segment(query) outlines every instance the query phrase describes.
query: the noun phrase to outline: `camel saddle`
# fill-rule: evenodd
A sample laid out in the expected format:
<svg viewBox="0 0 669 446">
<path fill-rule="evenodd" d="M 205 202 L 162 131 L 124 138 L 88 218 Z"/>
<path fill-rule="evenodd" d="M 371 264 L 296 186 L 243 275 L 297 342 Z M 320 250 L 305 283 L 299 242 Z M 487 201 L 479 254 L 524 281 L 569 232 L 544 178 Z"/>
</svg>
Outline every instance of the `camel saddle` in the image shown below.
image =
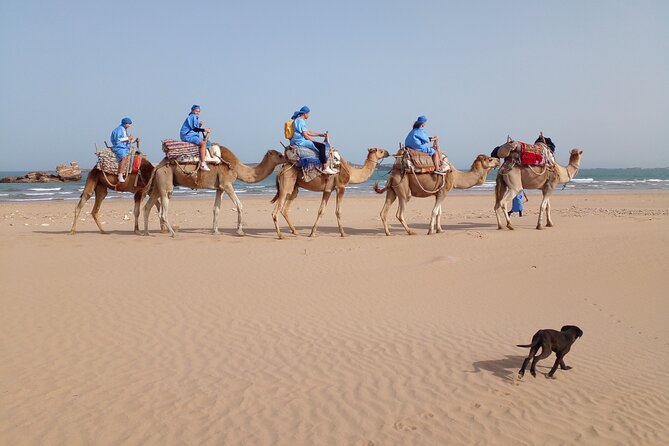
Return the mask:
<svg viewBox="0 0 669 446">
<path fill-rule="evenodd" d="M 95 167 L 99 170 L 105 173 L 117 175 L 119 168 L 119 164 L 116 160 L 116 154 L 110 149 L 104 149 L 96 153 L 98 157 L 98 161 Z M 130 160 L 132 164 L 128 173 L 136 174 L 138 172 L 141 161 L 146 156 L 142 153 L 138 152 L 133 152 L 122 159 L 126 160 Z"/>
<path fill-rule="evenodd" d="M 196 164 L 200 162 L 198 145 L 186 142 L 169 139 L 162 141 L 162 149 L 168 159 L 173 160 L 181 164 Z M 205 159 L 206 163 L 219 164 L 223 161 L 220 156 L 220 148 L 215 144 L 207 148 Z"/>
<path fill-rule="evenodd" d="M 551 151 L 546 143 L 541 142 L 531 145 L 523 142 L 519 142 L 521 147 L 520 153 L 514 153 L 513 155 L 518 157 L 516 161 L 525 166 L 543 166 L 547 164 L 553 164 L 554 160 Z"/>
<path fill-rule="evenodd" d="M 310 148 L 302 147 L 291 144 L 286 148 L 284 153 L 287 159 L 295 165 L 302 169 L 302 177 L 303 181 L 308 182 L 312 180 L 321 174 L 320 170 L 322 165 L 316 152 Z M 334 147 L 330 147 L 329 158 L 331 162 L 331 167 L 334 171 L 339 172 L 341 165 L 341 157 L 339 153 Z"/>
<path fill-rule="evenodd" d="M 408 171 L 418 173 L 430 173 L 436 170 L 432 157 L 432 156 L 424 152 L 402 146 L 394 156 L 396 159 L 392 169 L 397 169 L 403 172 Z M 447 157 L 442 154 L 442 166 L 445 171 L 449 170 L 450 166 L 447 161 Z"/>
</svg>

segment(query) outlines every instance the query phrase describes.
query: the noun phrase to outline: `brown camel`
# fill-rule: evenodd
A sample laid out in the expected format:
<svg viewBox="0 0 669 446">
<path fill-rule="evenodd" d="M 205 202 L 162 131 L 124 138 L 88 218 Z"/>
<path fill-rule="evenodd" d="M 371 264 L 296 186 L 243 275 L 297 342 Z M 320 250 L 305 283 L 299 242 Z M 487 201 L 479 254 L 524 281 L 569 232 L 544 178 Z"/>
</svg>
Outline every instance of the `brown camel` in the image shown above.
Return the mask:
<svg viewBox="0 0 669 446">
<path fill-rule="evenodd" d="M 134 212 L 135 221 L 134 232 L 139 233 L 138 221 L 141 202 L 145 195 L 144 189 L 148 183 L 154 170 L 154 166 L 146 159 L 142 157 L 139 169 L 137 174 L 130 174 L 126 177 L 126 181 L 122 183 L 118 183 L 118 178 L 116 174 L 110 174 L 102 171 L 95 167 L 89 171 L 86 181 L 85 186 L 75 210 L 74 219 L 70 234 L 75 234 L 78 219 L 81 211 L 84 205 L 94 192 L 95 194 L 95 202 L 91 214 L 101 233 L 106 234 L 98 218 L 98 213 L 102 202 L 105 198 L 109 189 L 115 190 L 119 192 L 130 192 L 134 193 Z"/>
<path fill-rule="evenodd" d="M 342 159 L 340 172 L 335 175 L 321 175 L 308 182 L 303 181 L 301 169 L 292 164 L 286 164 L 282 170 L 277 176 L 277 192 L 271 202 L 276 204 L 272 216 L 279 240 L 283 239 L 277 216 L 280 211 L 294 236 L 299 234 L 290 220 L 289 211 L 291 205 L 297 196 L 300 187 L 310 191 L 323 192 L 322 198 L 316 220 L 311 230 L 310 237 L 314 237 L 317 233 L 317 227 L 333 190 L 336 190 L 336 216 L 340 234 L 343 237 L 347 236 L 341 223 L 341 206 L 346 186 L 350 184 L 358 184 L 368 180 L 381 160 L 389 156 L 388 151 L 380 148 L 370 148 L 362 169 L 355 168 Z"/>
<path fill-rule="evenodd" d="M 500 218 L 500 212 L 505 216 L 507 228 L 513 230 L 508 213 L 507 208 L 509 201 L 524 189 L 538 189 L 542 191 L 543 195 L 536 229 L 542 229 L 543 214 L 546 213 L 547 227 L 553 227 L 550 211 L 550 197 L 558 184 L 566 183 L 572 180 L 578 172 L 583 151 L 578 149 L 571 149 L 568 166 L 564 167 L 557 164 L 542 167 L 536 166 L 526 166 L 514 165 L 508 169 L 503 166 L 498 173 L 495 190 L 496 202 L 494 207 L 498 228 L 503 230 Z"/>
<path fill-rule="evenodd" d="M 161 205 L 160 214 L 161 225 L 164 223 L 173 238 L 175 233 L 167 218 L 169 203 L 175 185 L 196 189 L 216 189 L 216 195 L 213 211 L 213 234 L 219 234 L 218 221 L 223 191 L 227 193 L 236 206 L 238 216 L 237 235 L 244 235 L 242 220 L 242 205 L 235 192 L 233 186 L 234 181 L 238 179 L 247 183 L 256 183 L 268 177 L 273 171 L 275 167 L 285 161 L 284 155 L 275 150 L 268 150 L 259 164 L 255 167 L 251 167 L 244 164 L 226 147 L 218 145 L 221 151 L 221 157 L 226 162 L 216 165 L 210 164 L 210 171 L 197 170 L 197 165 L 184 165 L 165 159 L 156 167 L 147 189 L 149 197 L 145 205 L 144 226 L 144 235 L 148 235 L 148 225 L 149 211 L 156 202 L 160 201 Z"/>
<path fill-rule="evenodd" d="M 409 171 L 402 174 L 399 169 L 393 168 L 385 188 L 380 188 L 376 184 L 374 189 L 378 193 L 386 192 L 386 199 L 380 214 L 386 235 L 391 235 L 387 219 L 388 212 L 395 199 L 399 198 L 398 210 L 396 215 L 406 231 L 410 235 L 415 235 L 414 231 L 410 230 L 405 220 L 404 215 L 406 204 L 411 196 L 422 197 L 435 196 L 435 203 L 432 210 L 428 235 L 443 232 L 441 225 L 441 205 L 447 193 L 454 187 L 461 189 L 467 189 L 484 183 L 489 171 L 499 165 L 499 159 L 478 154 L 469 171 L 463 172 L 451 167 L 445 176 L 429 173 L 415 174 Z"/>
</svg>

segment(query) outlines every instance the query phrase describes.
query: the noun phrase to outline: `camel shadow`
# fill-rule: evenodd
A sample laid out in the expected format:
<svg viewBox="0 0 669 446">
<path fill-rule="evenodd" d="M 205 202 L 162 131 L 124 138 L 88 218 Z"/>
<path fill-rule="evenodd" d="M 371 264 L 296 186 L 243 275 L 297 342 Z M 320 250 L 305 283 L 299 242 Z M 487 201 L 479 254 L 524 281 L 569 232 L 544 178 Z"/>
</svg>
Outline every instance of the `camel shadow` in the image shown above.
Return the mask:
<svg viewBox="0 0 669 446">
<path fill-rule="evenodd" d="M 492 372 L 493 376 L 494 376 L 508 382 L 514 382 L 515 375 L 522 365 L 525 356 L 511 355 L 506 355 L 506 357 L 502 359 L 487 360 L 474 362 L 472 365 L 475 370 L 467 372 L 472 373 L 478 373 L 482 371 Z"/>
</svg>

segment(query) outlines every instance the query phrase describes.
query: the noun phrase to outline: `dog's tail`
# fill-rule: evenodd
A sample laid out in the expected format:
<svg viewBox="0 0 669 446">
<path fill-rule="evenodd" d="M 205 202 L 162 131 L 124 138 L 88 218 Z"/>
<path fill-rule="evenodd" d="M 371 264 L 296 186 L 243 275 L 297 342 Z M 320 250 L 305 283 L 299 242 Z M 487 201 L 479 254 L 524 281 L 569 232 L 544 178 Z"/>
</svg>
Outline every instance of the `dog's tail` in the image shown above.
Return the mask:
<svg viewBox="0 0 669 446">
<path fill-rule="evenodd" d="M 529 348 L 532 347 L 532 344 L 528 344 L 526 345 L 517 345 L 517 347 L 525 348 Z"/>
</svg>

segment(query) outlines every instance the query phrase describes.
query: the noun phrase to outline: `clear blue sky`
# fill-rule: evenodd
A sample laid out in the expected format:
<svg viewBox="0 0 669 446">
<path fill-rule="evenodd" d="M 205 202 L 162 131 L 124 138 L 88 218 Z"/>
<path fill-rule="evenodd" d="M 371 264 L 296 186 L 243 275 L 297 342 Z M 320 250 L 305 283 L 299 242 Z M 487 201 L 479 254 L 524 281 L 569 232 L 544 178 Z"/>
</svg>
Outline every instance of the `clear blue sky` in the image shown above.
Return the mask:
<svg viewBox="0 0 669 446">
<path fill-rule="evenodd" d="M 311 106 L 310 129 L 331 131 L 332 141 L 350 161 L 361 162 L 369 146 L 395 149 L 419 114 L 428 116 L 428 133 L 440 135 L 441 146 L 458 167 L 467 167 L 477 153 L 488 153 L 508 136 L 532 142 L 541 129 L 556 142 L 560 162 L 565 162 L 569 148 L 584 148 L 583 167 L 669 167 L 669 1 L 568 0 L 555 2 L 533 1 L 320 1 L 127 1 L 103 2 L 73 0 L 63 2 L 0 0 L 0 133 L 0 170 L 53 169 L 58 163 L 76 160 L 84 167 L 94 166 L 94 143 L 102 144 L 124 115 L 133 118 L 132 134 L 142 137 L 142 147 L 155 164 L 161 159 L 160 140 L 175 137 L 193 102 L 202 105 L 202 118 L 213 130 L 212 139 L 229 147 L 245 162 L 257 162 L 268 148 L 280 148 L 283 123 L 302 104 Z"/>
</svg>

